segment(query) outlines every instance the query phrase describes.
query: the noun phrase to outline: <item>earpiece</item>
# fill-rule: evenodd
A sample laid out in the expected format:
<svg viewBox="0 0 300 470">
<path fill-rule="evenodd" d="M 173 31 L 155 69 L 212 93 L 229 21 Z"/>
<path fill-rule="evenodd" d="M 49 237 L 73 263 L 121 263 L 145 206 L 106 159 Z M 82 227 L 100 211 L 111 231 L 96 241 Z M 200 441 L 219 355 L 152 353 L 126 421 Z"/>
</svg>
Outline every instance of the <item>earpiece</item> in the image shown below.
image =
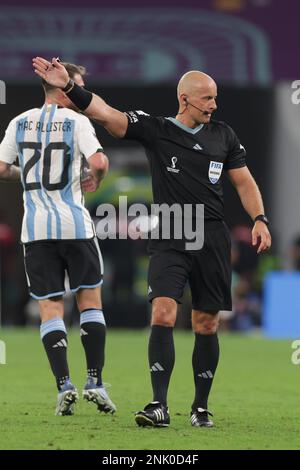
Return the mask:
<svg viewBox="0 0 300 470">
<path fill-rule="evenodd" d="M 187 97 L 184 97 L 184 101 L 187 107 L 189 105 L 200 111 L 205 115 L 208 115 L 209 114 L 208 111 L 205 111 L 189 102 Z"/>
</svg>

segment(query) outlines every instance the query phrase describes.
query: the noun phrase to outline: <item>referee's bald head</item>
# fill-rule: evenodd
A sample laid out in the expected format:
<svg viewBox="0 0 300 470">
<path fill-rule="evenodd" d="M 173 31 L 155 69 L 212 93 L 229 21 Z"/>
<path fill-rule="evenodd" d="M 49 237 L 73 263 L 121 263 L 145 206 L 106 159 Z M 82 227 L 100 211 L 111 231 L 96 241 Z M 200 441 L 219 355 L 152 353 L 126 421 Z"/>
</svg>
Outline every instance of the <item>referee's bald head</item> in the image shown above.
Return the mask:
<svg viewBox="0 0 300 470">
<path fill-rule="evenodd" d="M 178 101 L 182 94 L 186 94 L 190 96 L 194 95 L 199 89 L 209 87 L 216 87 L 216 84 L 213 78 L 203 72 L 199 71 L 194 71 L 194 70 L 186 73 L 181 77 L 178 83 L 177 89 L 177 93 Z"/>
</svg>

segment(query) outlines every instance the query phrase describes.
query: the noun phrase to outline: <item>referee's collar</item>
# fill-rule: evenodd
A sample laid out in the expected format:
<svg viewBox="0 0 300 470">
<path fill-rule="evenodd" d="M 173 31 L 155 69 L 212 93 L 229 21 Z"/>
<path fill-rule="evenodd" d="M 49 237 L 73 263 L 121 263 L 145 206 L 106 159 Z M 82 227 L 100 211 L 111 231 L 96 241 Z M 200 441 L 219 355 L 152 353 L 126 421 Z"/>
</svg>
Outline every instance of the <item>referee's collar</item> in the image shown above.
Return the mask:
<svg viewBox="0 0 300 470">
<path fill-rule="evenodd" d="M 204 124 L 203 123 L 198 126 L 195 128 L 190 128 L 179 121 L 176 118 L 172 117 L 167 117 L 166 119 L 170 120 L 171 122 L 179 127 L 185 131 L 191 134 L 195 134 L 201 130 L 204 126 Z"/>
</svg>

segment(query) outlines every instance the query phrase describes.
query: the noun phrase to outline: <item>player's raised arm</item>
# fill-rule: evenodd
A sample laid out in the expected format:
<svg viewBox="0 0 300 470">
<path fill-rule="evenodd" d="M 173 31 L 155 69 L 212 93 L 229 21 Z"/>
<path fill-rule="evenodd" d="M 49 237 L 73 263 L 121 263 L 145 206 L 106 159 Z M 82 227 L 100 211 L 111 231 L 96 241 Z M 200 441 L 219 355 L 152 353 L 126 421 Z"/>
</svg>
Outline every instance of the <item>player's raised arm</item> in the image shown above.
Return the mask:
<svg viewBox="0 0 300 470">
<path fill-rule="evenodd" d="M 102 125 L 109 132 L 116 137 L 122 138 L 126 134 L 128 123 L 127 118 L 125 114 L 110 106 L 100 97 L 77 85 L 70 78 L 64 66 L 56 59 L 52 59 L 51 63 L 43 58 L 37 57 L 33 59 L 33 66 L 36 73 L 47 82 L 50 84 L 60 88 L 66 93 L 71 101 L 87 116 Z"/>
</svg>

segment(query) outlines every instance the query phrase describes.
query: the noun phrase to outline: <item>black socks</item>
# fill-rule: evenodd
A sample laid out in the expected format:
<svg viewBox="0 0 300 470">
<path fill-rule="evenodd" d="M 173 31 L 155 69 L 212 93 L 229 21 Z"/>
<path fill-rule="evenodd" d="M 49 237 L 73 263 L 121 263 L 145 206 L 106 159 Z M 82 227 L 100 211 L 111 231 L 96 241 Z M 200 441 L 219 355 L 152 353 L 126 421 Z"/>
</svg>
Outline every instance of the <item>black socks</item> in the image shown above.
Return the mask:
<svg viewBox="0 0 300 470">
<path fill-rule="evenodd" d="M 65 326 L 63 321 L 60 317 L 56 317 L 41 324 L 40 331 L 43 344 L 46 351 L 51 368 L 56 380 L 58 390 L 61 390 L 64 384 L 69 378 L 69 370 L 67 360 L 67 338 Z"/>
<path fill-rule="evenodd" d="M 169 383 L 175 360 L 175 354 L 173 336 L 173 327 L 168 327 L 156 325 L 152 325 L 149 341 L 148 352 L 149 363 L 151 374 L 151 378 L 153 393 L 153 401 L 158 401 L 164 405 L 167 405 L 167 395 Z"/>
<path fill-rule="evenodd" d="M 195 333 L 195 342 L 192 360 L 193 369 L 195 386 L 195 396 L 192 408 L 193 412 L 199 407 L 207 409 L 208 398 L 219 359 L 219 346 L 217 333 L 210 335 L 204 335 Z"/>
<path fill-rule="evenodd" d="M 89 309 L 82 312 L 80 318 L 80 332 L 82 344 L 85 351 L 88 377 L 93 377 L 96 386 L 102 386 L 102 370 L 104 365 L 105 353 L 106 326 L 102 310 L 94 309 Z"/>
</svg>

